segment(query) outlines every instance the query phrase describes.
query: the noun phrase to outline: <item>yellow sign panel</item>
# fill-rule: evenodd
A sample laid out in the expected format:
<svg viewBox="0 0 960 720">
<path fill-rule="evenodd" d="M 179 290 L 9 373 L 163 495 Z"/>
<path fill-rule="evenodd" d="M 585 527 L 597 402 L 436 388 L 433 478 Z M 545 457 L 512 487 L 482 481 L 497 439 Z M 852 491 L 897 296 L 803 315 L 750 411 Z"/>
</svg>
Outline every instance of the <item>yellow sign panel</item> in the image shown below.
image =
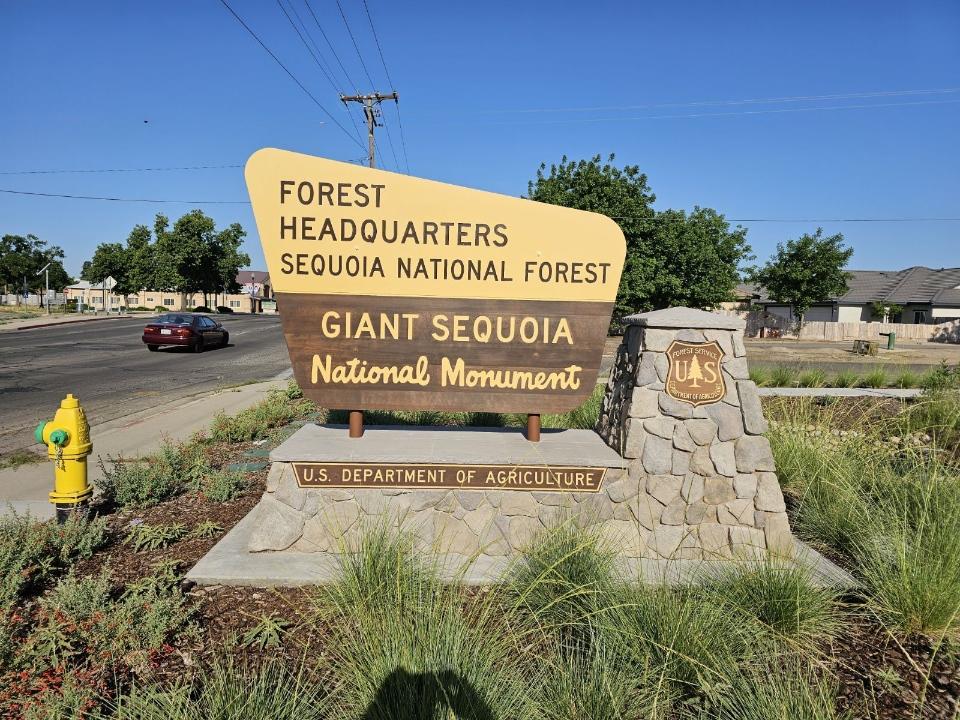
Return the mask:
<svg viewBox="0 0 960 720">
<path fill-rule="evenodd" d="M 575 300 L 610 302 L 615 298 L 625 253 L 625 241 L 617 224 L 606 216 L 490 193 L 276 149 L 262 149 L 247 161 L 245 175 L 272 282 L 277 292 L 416 297 L 536 300 Z"/>
<path fill-rule="evenodd" d="M 248 187 L 297 382 L 311 399 L 329 408 L 475 410 L 498 412 L 557 412 L 574 408 L 589 396 L 595 383 L 625 254 L 625 241 L 617 224 L 604 216 L 274 149 L 255 152 L 245 167 Z"/>
</svg>

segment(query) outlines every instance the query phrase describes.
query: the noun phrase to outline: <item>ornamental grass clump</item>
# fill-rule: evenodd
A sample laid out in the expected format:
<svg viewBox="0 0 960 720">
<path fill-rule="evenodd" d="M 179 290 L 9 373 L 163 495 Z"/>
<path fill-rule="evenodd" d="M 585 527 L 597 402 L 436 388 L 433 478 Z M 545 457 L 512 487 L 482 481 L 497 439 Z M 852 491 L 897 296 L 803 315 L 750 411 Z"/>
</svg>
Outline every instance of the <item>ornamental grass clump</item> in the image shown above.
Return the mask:
<svg viewBox="0 0 960 720">
<path fill-rule="evenodd" d="M 615 591 L 616 583 L 615 567 L 616 553 L 604 545 L 596 530 L 581 529 L 568 520 L 535 537 L 516 562 L 506 584 L 512 605 L 520 609 L 531 628 L 553 637 L 564 646 L 573 649 L 585 648 L 598 633 L 598 626 L 605 622 L 604 612 L 616 603 Z"/>
<path fill-rule="evenodd" d="M 733 674 L 729 681 L 714 688 L 699 715 L 693 714 L 703 720 L 804 720 L 848 720 L 851 716 L 836 709 L 837 682 L 821 671 L 791 661 L 772 663 L 748 668 Z"/>
<path fill-rule="evenodd" d="M 335 669 L 338 685 L 328 717 L 349 718 L 431 720 L 449 717 L 513 718 L 535 718 L 530 687 L 539 684 L 538 671 L 520 663 L 524 651 L 511 627 L 512 618 L 490 597 L 473 598 L 460 582 L 441 582 L 434 567 L 425 567 L 414 561 L 410 541 L 401 534 L 391 539 L 388 529 L 380 527 L 361 537 L 355 560 L 343 563 L 342 579 L 317 593 L 317 612 L 332 630 L 327 652 L 329 667 Z"/>
<path fill-rule="evenodd" d="M 826 386 L 826 373 L 821 369 L 815 368 L 801 371 L 797 379 L 797 386 L 807 388 L 821 388 Z"/>
<path fill-rule="evenodd" d="M 772 387 L 796 387 L 799 374 L 799 370 L 793 367 L 777 366 L 771 369 L 769 385 Z"/>
<path fill-rule="evenodd" d="M 858 386 L 865 388 L 882 388 L 887 387 L 889 383 L 887 374 L 885 368 L 876 368 L 863 375 L 860 379 Z"/>
<path fill-rule="evenodd" d="M 704 592 L 710 601 L 758 625 L 773 641 L 797 650 L 815 650 L 825 641 L 836 635 L 841 625 L 837 593 L 832 589 L 815 585 L 810 568 L 773 558 L 768 558 L 750 563 L 738 564 L 704 578 Z"/>
<path fill-rule="evenodd" d="M 764 366 L 753 366 L 749 368 L 749 378 L 759 387 L 766 387 L 770 385 L 771 377 L 771 368 Z"/>
<path fill-rule="evenodd" d="M 830 383 L 831 386 L 837 388 L 851 388 L 856 386 L 859 379 L 858 375 L 854 371 L 845 370 L 836 374 Z"/>
<path fill-rule="evenodd" d="M 108 705 L 101 719 L 120 718 L 127 720 L 184 720 L 196 718 L 204 720 L 324 720 L 328 718 L 329 690 L 322 678 L 317 678 L 304 663 L 292 668 L 276 659 L 257 664 L 240 662 L 228 659 L 216 661 L 187 682 L 181 682 L 172 687 L 160 685 L 136 685 Z"/>
</svg>

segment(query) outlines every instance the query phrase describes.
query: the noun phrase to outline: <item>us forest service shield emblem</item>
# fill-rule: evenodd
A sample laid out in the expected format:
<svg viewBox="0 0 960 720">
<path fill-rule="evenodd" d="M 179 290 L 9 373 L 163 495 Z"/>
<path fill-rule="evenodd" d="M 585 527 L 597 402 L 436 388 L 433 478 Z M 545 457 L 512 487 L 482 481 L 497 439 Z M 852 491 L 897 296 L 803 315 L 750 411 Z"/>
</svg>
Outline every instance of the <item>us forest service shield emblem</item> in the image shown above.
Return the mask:
<svg viewBox="0 0 960 720">
<path fill-rule="evenodd" d="M 722 399 L 726 391 L 725 383 L 721 371 L 721 362 L 725 353 L 716 341 L 700 343 L 673 341 L 666 351 L 669 366 L 665 390 L 669 396 L 680 401 L 696 406 L 715 403 Z"/>
</svg>

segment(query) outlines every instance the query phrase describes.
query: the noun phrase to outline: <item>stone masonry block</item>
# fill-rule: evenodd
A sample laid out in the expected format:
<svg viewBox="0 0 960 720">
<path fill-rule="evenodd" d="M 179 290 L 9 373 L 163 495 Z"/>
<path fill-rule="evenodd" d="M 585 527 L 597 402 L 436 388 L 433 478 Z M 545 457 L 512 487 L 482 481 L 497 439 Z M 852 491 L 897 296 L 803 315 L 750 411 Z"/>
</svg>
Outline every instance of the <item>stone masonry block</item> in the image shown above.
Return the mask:
<svg viewBox="0 0 960 720">
<path fill-rule="evenodd" d="M 775 474 L 771 472 L 760 472 L 759 477 L 758 489 L 755 500 L 757 509 L 768 512 L 785 512 L 785 505 L 783 495 Z"/>
<path fill-rule="evenodd" d="M 662 504 L 667 505 L 680 495 L 684 479 L 673 475 L 650 475 L 647 480 L 646 492 Z"/>
<path fill-rule="evenodd" d="M 717 330 L 712 330 L 708 329 L 702 333 L 707 341 L 716 341 L 721 348 L 724 354 L 724 360 L 728 357 L 735 357 L 731 340 L 731 331 Z"/>
<path fill-rule="evenodd" d="M 672 398 L 664 393 L 659 393 L 659 408 L 663 414 L 684 420 L 692 417 L 693 413 L 693 406 L 687 403 Z"/>
<path fill-rule="evenodd" d="M 665 352 L 669 345 L 676 337 L 676 332 L 673 330 L 669 330 L 650 328 L 646 328 L 644 335 L 644 351 Z"/>
<path fill-rule="evenodd" d="M 716 470 L 710 455 L 710 451 L 708 447 L 698 447 L 696 451 L 692 453 L 689 465 L 689 469 L 692 473 L 706 477 L 714 475 Z"/>
<path fill-rule="evenodd" d="M 751 499 L 755 497 L 758 485 L 758 475 L 751 473 L 747 474 L 739 473 L 734 476 L 734 486 L 738 498 L 742 498 Z"/>
<path fill-rule="evenodd" d="M 738 471 L 744 473 L 751 473 L 759 470 L 771 472 L 775 470 L 774 461 L 768 439 L 763 436 L 743 436 L 736 441 L 736 462 Z"/>
<path fill-rule="evenodd" d="M 631 511 L 635 512 L 636 521 L 642 526 L 651 531 L 658 523 L 664 508 L 663 504 L 659 503 L 656 499 L 645 493 L 641 493 L 638 497 L 637 501 L 629 503 Z"/>
<path fill-rule="evenodd" d="M 658 392 L 642 387 L 635 387 L 632 392 L 629 414 L 630 418 L 652 418 L 658 414 Z"/>
<path fill-rule="evenodd" d="M 649 433 L 657 436 L 661 438 L 668 439 L 672 441 L 674 433 L 674 429 L 677 424 L 676 420 L 672 418 L 658 417 L 644 420 L 643 425 L 644 429 Z"/>
<path fill-rule="evenodd" d="M 647 386 L 660 379 L 659 378 L 655 364 L 655 353 L 648 352 L 644 352 L 641 356 L 636 372 L 635 379 L 636 386 L 641 387 Z"/>
<path fill-rule="evenodd" d="M 696 445 L 702 446 L 711 444 L 718 434 L 718 425 L 711 419 L 704 418 L 700 419 L 691 419 L 684 422 L 685 428 Z"/>
<path fill-rule="evenodd" d="M 625 458 L 632 459 L 640 458 L 643 453 L 646 440 L 647 434 L 639 420 L 627 419 L 625 426 L 625 438 L 622 449 L 620 449 L 621 453 Z"/>
<path fill-rule="evenodd" d="M 709 446 L 709 453 L 718 473 L 731 478 L 735 476 L 737 469 L 735 455 L 735 447 L 733 442 L 719 442 Z"/>
<path fill-rule="evenodd" d="M 731 479 L 721 476 L 714 476 L 705 478 L 704 501 L 709 504 L 718 505 L 729 502 L 736 499 Z"/>
<path fill-rule="evenodd" d="M 685 476 L 689 470 L 691 453 L 676 449 L 674 448 L 672 458 L 672 469 L 671 471 L 673 475 Z"/>
<path fill-rule="evenodd" d="M 274 551 L 283 550 L 289 547 L 300 538 L 303 532 L 305 517 L 302 513 L 283 503 L 279 502 L 269 495 L 264 495 L 255 510 L 256 518 L 254 529 L 248 541 L 248 548 L 249 552 Z"/>
<path fill-rule="evenodd" d="M 747 433 L 754 435 L 764 434 L 768 430 L 768 425 L 765 419 L 756 385 L 753 381 L 743 380 L 737 382 L 738 393 L 743 414 L 743 422 Z"/>
<path fill-rule="evenodd" d="M 746 355 L 746 351 L 743 340 L 743 330 L 732 332 L 732 343 L 735 357 L 743 357 Z"/>
<path fill-rule="evenodd" d="M 642 464 L 647 473 L 655 475 L 670 473 L 672 468 L 672 440 L 652 435 L 648 435 L 644 443 L 642 458 Z"/>
<path fill-rule="evenodd" d="M 693 440 L 684 422 L 679 422 L 674 425 L 673 444 L 675 449 L 682 450 L 688 452 L 693 452 L 696 448 L 696 444 Z"/>
</svg>

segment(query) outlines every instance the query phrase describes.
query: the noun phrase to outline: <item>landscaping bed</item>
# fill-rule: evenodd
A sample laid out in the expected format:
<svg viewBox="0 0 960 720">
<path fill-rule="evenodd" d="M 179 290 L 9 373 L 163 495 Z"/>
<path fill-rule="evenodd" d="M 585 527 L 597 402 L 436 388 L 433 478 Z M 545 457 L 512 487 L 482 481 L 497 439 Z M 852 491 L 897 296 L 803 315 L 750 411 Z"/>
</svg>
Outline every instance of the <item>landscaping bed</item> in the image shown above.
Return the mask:
<svg viewBox="0 0 960 720">
<path fill-rule="evenodd" d="M 162 449 L 146 463 L 119 463 L 101 489 L 105 497 L 91 520 L 62 527 L 9 518 L 0 526 L 0 589 L 6 600 L 0 626 L 0 709 L 3 717 L 244 718 L 753 718 L 956 718 L 960 689 L 960 486 L 955 429 L 960 417 L 955 394 L 933 394 L 917 402 L 772 398 L 763 402 L 795 532 L 854 573 L 862 587 L 846 596 L 814 586 L 807 571 L 763 562 L 688 588 L 640 587 L 621 581 L 613 570 L 614 551 L 589 532 L 563 525 L 535 541 L 502 585 L 481 590 L 441 583 L 404 538 L 373 526 L 337 584 L 321 588 L 192 587 L 182 575 L 257 503 L 264 489 L 267 452 L 305 421 L 327 419 L 292 387 L 232 419 L 217 417 L 208 436 Z M 524 418 L 481 414 L 380 413 L 367 421 L 519 425 Z M 589 426 L 598 396 L 577 413 L 545 419 L 557 426 Z M 930 438 L 917 445 L 890 440 L 919 432 Z"/>
</svg>

